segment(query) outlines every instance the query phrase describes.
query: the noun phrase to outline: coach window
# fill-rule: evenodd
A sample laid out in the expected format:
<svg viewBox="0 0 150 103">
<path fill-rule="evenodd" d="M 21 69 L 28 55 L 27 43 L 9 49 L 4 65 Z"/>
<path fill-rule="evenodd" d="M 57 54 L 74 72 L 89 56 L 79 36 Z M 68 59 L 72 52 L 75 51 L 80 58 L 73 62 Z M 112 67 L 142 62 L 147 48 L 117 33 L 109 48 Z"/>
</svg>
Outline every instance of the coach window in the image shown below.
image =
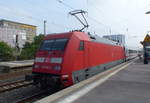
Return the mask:
<svg viewBox="0 0 150 103">
<path fill-rule="evenodd" d="M 80 51 L 84 50 L 84 41 L 80 41 L 79 49 Z"/>
</svg>

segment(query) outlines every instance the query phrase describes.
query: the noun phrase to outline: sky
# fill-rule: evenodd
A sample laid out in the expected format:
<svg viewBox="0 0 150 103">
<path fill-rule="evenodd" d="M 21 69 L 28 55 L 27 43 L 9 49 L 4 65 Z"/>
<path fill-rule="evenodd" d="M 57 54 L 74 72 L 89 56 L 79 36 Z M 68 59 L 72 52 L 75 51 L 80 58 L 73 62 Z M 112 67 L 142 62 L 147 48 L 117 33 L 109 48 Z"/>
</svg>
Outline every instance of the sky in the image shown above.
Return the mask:
<svg viewBox="0 0 150 103">
<path fill-rule="evenodd" d="M 46 26 L 46 30 L 47 34 L 53 33 L 57 33 L 66 32 L 77 29 L 80 29 L 82 26 L 73 16 L 69 15 L 69 12 L 75 10 L 79 10 L 81 9 L 88 12 L 84 15 L 87 19 L 89 26 L 89 28 L 84 30 L 87 32 L 88 31 L 96 35 L 98 35 L 102 37 L 103 35 L 118 34 L 124 34 L 126 37 L 126 45 L 130 48 L 132 48 L 137 49 L 143 47 L 140 43 L 144 38 L 148 30 L 149 32 L 150 30 L 150 14 L 146 16 L 145 12 L 150 11 L 150 0 L 0 0 L 0 19 L 5 19 L 23 23 L 28 24 L 35 25 L 38 27 L 37 30 L 37 34 L 42 33 L 43 33 L 43 21 L 45 20 L 47 21 Z"/>
</svg>

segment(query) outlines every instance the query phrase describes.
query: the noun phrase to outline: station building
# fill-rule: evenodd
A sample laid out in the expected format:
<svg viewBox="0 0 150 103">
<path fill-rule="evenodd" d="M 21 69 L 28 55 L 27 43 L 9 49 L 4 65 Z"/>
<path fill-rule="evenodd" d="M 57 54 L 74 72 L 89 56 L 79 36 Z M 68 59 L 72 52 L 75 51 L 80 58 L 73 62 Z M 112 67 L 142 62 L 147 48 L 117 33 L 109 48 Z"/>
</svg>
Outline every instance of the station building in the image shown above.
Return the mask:
<svg viewBox="0 0 150 103">
<path fill-rule="evenodd" d="M 123 45 L 125 45 L 125 35 L 121 34 L 115 34 L 111 35 L 105 35 L 102 37 L 110 40 L 115 41 Z"/>
<path fill-rule="evenodd" d="M 17 22 L 6 20 L 2 19 L 1 21 L 0 19 L 0 41 L 4 41 L 5 42 L 12 47 L 15 47 L 16 45 L 16 39 L 17 39 L 19 47 L 20 48 L 22 48 L 26 41 L 27 42 L 32 42 L 34 38 L 36 35 L 36 31 L 37 27 L 33 25 L 25 24 Z"/>
</svg>

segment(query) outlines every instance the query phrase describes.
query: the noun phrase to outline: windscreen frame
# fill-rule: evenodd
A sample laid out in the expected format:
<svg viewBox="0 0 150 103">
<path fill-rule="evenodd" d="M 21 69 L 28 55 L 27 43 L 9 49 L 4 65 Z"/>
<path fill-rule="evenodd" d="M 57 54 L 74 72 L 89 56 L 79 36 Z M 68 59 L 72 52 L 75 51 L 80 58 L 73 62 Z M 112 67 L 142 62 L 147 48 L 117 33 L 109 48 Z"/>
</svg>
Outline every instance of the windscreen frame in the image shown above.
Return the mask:
<svg viewBox="0 0 150 103">
<path fill-rule="evenodd" d="M 43 40 L 43 41 L 40 46 L 39 49 L 39 51 L 65 51 L 66 48 L 69 41 L 69 38 L 52 38 L 54 39 L 49 39 Z M 53 41 L 50 48 L 50 44 L 49 46 L 46 50 L 44 47 L 41 46 L 45 44 L 42 44 L 47 41 Z M 58 42 L 62 40 L 66 40 L 62 42 L 64 43 L 61 42 L 61 43 Z M 62 47 L 59 45 L 63 45 L 63 47 Z M 42 48 L 44 49 L 41 49 Z"/>
</svg>

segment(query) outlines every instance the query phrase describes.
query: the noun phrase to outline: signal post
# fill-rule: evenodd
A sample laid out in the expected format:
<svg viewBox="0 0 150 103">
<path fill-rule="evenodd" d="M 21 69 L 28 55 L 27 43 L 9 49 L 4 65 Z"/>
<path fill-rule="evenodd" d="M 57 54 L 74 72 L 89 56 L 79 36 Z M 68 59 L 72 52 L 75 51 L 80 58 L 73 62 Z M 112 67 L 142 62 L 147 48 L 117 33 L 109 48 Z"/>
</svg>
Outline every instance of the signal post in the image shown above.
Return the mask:
<svg viewBox="0 0 150 103">
<path fill-rule="evenodd" d="M 143 56 L 144 60 L 144 64 L 148 64 L 148 63 L 150 60 L 150 38 L 149 34 L 147 34 L 143 42 L 140 43 L 143 45 L 143 52 L 144 50 Z"/>
</svg>

